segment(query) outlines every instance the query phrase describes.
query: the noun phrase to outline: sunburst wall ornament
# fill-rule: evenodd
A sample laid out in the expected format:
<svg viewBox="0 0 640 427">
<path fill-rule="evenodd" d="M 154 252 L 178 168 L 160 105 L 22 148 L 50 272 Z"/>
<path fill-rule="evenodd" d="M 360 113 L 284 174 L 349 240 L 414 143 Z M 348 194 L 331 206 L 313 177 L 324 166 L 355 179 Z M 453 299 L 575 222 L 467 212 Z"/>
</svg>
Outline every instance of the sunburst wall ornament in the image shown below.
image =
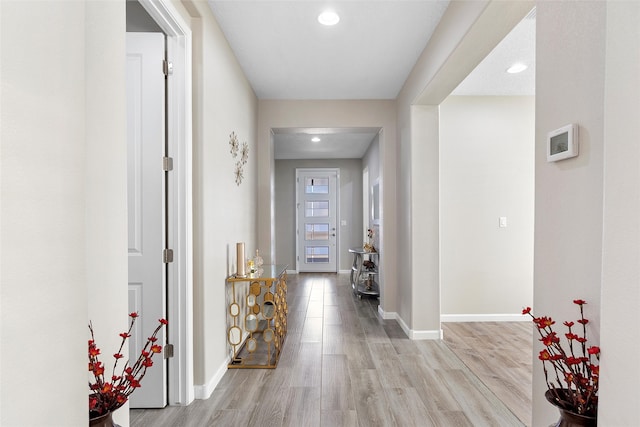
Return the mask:
<svg viewBox="0 0 640 427">
<path fill-rule="evenodd" d="M 235 181 L 238 186 L 241 184 L 243 177 L 243 170 L 241 161 L 237 161 L 235 167 Z"/>
<path fill-rule="evenodd" d="M 249 150 L 249 148 L 247 142 L 244 142 L 242 147 L 241 154 L 241 160 L 242 164 L 246 164 L 248 160 Z"/>
<path fill-rule="evenodd" d="M 238 154 L 239 148 L 239 144 L 237 136 L 233 131 L 230 135 L 229 146 L 230 144 L 230 152 L 233 158 L 236 158 Z"/>
</svg>

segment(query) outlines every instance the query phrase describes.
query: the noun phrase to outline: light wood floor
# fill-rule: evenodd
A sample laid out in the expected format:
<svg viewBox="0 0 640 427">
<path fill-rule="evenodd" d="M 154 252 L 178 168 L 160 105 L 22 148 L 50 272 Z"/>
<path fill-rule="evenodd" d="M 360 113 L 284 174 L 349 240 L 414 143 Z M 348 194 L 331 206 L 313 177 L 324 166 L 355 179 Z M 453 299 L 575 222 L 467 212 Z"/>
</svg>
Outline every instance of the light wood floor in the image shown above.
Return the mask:
<svg viewBox="0 0 640 427">
<path fill-rule="evenodd" d="M 451 337 L 451 346 L 461 353 L 461 359 L 442 341 L 410 341 L 395 320 L 381 320 L 377 315 L 377 299 L 358 299 L 353 295 L 346 274 L 302 274 L 289 276 L 289 331 L 277 369 L 229 369 L 208 400 L 197 400 L 187 407 L 169 407 L 159 410 L 131 410 L 131 427 L 224 426 L 294 426 L 298 427 L 377 426 L 522 426 L 519 409 L 509 409 L 489 387 L 496 387 L 490 380 L 488 386 L 468 368 L 480 366 L 479 371 L 486 371 L 500 389 L 500 377 L 507 376 L 503 369 L 490 369 L 482 364 L 492 361 L 492 355 L 474 363 L 461 361 L 476 344 L 464 345 L 464 336 L 478 337 L 468 329 L 447 326 L 446 334 Z M 502 352 L 509 344 L 509 334 L 504 334 L 504 341 L 492 343 Z M 510 388 L 519 378 L 504 380 L 505 388 Z M 500 364 L 507 363 L 495 356 L 493 360 Z M 520 329 L 516 326 L 513 333 L 520 334 Z M 511 360 L 514 365 L 526 362 Z"/>
<path fill-rule="evenodd" d="M 527 426 L 531 425 L 532 389 L 532 322 L 477 322 L 473 323 L 443 323 L 444 342 L 474 374 Z"/>
</svg>

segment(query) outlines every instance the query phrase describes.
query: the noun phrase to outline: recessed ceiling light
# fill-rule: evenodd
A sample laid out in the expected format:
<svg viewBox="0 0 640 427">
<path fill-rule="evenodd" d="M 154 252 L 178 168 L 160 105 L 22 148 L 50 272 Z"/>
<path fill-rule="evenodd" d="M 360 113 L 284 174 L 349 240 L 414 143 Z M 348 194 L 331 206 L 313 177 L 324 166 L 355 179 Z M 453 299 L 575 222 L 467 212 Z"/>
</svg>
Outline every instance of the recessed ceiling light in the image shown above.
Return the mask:
<svg viewBox="0 0 640 427">
<path fill-rule="evenodd" d="M 322 24 L 327 26 L 331 26 L 335 25 L 339 22 L 340 18 L 336 12 L 328 10 L 323 12 L 318 16 L 318 21 Z"/>
<path fill-rule="evenodd" d="M 321 140 L 320 138 L 316 136 L 317 137 L 314 137 L 310 140 L 313 142 L 320 142 Z"/>
<path fill-rule="evenodd" d="M 522 63 L 515 63 L 506 70 L 508 74 L 509 73 L 519 73 L 527 69 L 529 67 L 528 66 Z"/>
</svg>

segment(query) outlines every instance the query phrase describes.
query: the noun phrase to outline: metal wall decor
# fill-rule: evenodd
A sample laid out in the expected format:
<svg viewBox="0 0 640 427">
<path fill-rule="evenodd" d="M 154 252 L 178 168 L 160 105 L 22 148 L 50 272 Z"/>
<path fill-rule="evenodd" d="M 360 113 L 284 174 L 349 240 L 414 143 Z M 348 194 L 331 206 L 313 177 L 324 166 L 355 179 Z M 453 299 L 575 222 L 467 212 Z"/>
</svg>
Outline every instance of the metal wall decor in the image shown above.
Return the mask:
<svg viewBox="0 0 640 427">
<path fill-rule="evenodd" d="M 241 162 L 237 161 L 239 162 L 236 162 L 235 170 L 234 175 L 235 173 L 235 181 L 238 186 L 241 184 L 243 177 L 243 170 Z"/>
<path fill-rule="evenodd" d="M 249 152 L 249 148 L 247 142 L 244 142 L 242 147 L 241 154 L 241 161 L 243 165 L 247 163 L 248 159 Z"/>
<path fill-rule="evenodd" d="M 239 144 L 237 136 L 233 131 L 230 135 L 230 141 L 229 139 L 230 148 L 230 152 L 233 158 L 236 158 L 238 153 L 239 148 Z"/>
<path fill-rule="evenodd" d="M 241 150 L 238 138 L 234 130 L 230 135 L 229 146 L 230 144 L 230 153 L 234 159 L 238 157 L 238 154 L 240 154 L 240 160 L 236 161 L 234 173 L 235 177 L 235 181 L 238 186 L 240 185 L 243 179 L 243 166 L 247 163 L 249 154 L 249 148 L 247 142 L 243 142 Z"/>
</svg>

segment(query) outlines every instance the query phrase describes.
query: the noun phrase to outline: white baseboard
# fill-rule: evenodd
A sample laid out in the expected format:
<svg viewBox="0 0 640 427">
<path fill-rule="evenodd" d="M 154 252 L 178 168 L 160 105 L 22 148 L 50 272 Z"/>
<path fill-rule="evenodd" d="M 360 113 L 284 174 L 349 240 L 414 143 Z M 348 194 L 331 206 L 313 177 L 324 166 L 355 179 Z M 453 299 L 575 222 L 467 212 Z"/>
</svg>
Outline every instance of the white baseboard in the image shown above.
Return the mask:
<svg viewBox="0 0 640 427">
<path fill-rule="evenodd" d="M 422 331 L 410 329 L 404 320 L 395 312 L 385 312 L 379 304 L 378 308 L 378 312 L 381 318 L 388 320 L 395 320 L 401 327 L 407 336 L 412 340 L 437 340 L 442 339 L 443 335 L 442 330 L 426 330 Z"/>
<path fill-rule="evenodd" d="M 194 389 L 195 399 L 204 400 L 208 399 L 212 394 L 218 384 L 228 369 L 228 365 L 230 362 L 230 358 L 227 357 L 224 362 L 219 368 L 215 374 L 207 384 L 201 385 L 194 385 Z"/>
<path fill-rule="evenodd" d="M 443 329 L 437 330 L 426 330 L 420 331 L 412 330 L 410 337 L 413 340 L 439 340 L 443 339 Z"/>
<path fill-rule="evenodd" d="M 527 321 L 532 319 L 528 316 L 524 316 L 520 313 L 516 314 L 441 314 L 441 322 L 504 322 Z"/>
<path fill-rule="evenodd" d="M 286 270 L 287 274 L 294 275 L 300 273 L 296 270 Z M 348 274 L 352 271 L 350 270 L 338 270 L 337 273 L 340 274 Z"/>
<path fill-rule="evenodd" d="M 381 305 L 378 305 L 378 313 L 382 319 L 389 320 L 397 319 L 397 313 L 395 312 L 386 312 L 383 310 Z"/>
</svg>

